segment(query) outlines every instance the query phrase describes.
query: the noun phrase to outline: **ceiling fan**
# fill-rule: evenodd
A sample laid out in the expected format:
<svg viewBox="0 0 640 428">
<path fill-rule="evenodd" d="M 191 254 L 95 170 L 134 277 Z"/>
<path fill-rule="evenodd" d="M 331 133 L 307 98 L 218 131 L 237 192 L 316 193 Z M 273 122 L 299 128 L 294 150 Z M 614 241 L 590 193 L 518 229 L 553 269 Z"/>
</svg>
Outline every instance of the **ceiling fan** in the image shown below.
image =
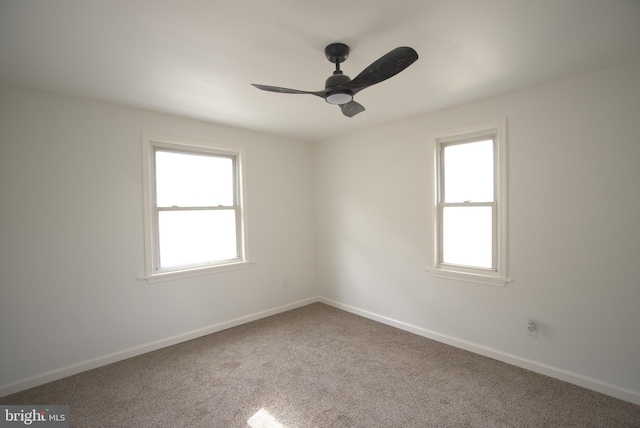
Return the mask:
<svg viewBox="0 0 640 428">
<path fill-rule="evenodd" d="M 352 117 L 365 110 L 364 106 L 353 100 L 354 95 L 365 88 L 381 82 L 401 72 L 418 59 L 417 51 L 409 47 L 399 47 L 386 54 L 367 67 L 352 80 L 340 70 L 340 64 L 347 59 L 351 48 L 344 43 L 332 43 L 325 48 L 325 55 L 330 62 L 335 63 L 335 72 L 326 80 L 325 89 L 317 91 L 306 91 L 256 84 L 251 84 L 259 89 L 267 91 L 291 94 L 309 94 L 321 97 L 329 104 L 339 105 L 344 115 L 348 117 Z"/>
</svg>

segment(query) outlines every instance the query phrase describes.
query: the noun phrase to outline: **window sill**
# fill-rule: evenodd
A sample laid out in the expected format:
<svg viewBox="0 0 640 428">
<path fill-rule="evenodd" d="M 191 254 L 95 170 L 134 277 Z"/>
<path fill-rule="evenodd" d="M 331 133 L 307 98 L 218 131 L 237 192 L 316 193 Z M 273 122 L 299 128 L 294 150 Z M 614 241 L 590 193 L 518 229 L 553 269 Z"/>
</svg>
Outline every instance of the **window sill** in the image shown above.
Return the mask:
<svg viewBox="0 0 640 428">
<path fill-rule="evenodd" d="M 201 267 L 189 269 L 167 272 L 157 273 L 137 278 L 140 280 L 145 280 L 149 283 L 153 283 L 173 280 L 210 274 L 225 271 L 249 268 L 248 267 L 256 261 L 243 261 L 226 264 L 213 266 Z"/>
<path fill-rule="evenodd" d="M 456 280 L 476 283 L 485 285 L 505 287 L 507 283 L 514 282 L 511 278 L 478 274 L 465 272 L 461 272 L 449 270 L 432 268 L 427 268 L 427 270 L 431 275 L 435 277 Z"/>
</svg>

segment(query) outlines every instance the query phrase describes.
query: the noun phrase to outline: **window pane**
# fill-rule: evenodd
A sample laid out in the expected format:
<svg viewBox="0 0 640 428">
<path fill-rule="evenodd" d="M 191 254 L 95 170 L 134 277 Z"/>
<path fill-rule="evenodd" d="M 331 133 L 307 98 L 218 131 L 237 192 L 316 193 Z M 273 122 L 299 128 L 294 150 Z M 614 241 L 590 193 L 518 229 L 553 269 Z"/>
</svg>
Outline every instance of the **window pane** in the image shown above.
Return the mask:
<svg viewBox="0 0 640 428">
<path fill-rule="evenodd" d="M 479 202 L 494 201 L 493 141 L 494 140 L 485 140 L 476 142 L 446 146 L 444 146 L 444 202 L 462 202 L 466 201 Z"/>
<path fill-rule="evenodd" d="M 233 259 L 238 257 L 236 243 L 236 219 L 234 210 L 200 210 L 196 211 L 159 211 L 159 237 L 160 267 L 167 267 L 194 264 Z"/>
<path fill-rule="evenodd" d="M 485 268 L 492 268 L 492 207 L 481 206 L 477 207 L 466 206 L 462 207 L 443 207 L 443 263 Z"/>
<path fill-rule="evenodd" d="M 157 207 L 168 207 L 175 206 L 179 207 L 226 206 L 232 206 L 234 201 L 233 158 L 162 151 L 156 151 L 155 157 L 156 189 Z"/>
</svg>

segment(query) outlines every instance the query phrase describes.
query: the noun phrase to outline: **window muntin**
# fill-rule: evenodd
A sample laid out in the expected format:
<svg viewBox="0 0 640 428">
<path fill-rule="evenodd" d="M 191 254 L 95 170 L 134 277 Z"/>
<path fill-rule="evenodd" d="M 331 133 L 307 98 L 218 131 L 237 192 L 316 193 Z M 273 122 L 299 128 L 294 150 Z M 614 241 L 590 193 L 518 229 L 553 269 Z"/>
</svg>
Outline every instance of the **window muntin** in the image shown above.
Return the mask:
<svg viewBox="0 0 640 428">
<path fill-rule="evenodd" d="M 244 149 L 230 146 L 222 146 L 200 141 L 145 135 L 143 142 L 145 178 L 145 197 L 146 279 L 150 281 L 206 273 L 218 270 L 241 267 L 248 262 L 247 256 L 245 211 L 243 201 Z"/>
<path fill-rule="evenodd" d="M 433 275 L 504 286 L 509 280 L 506 275 L 506 119 L 432 134 L 434 175 L 433 198 L 433 262 L 429 270 Z"/>
</svg>

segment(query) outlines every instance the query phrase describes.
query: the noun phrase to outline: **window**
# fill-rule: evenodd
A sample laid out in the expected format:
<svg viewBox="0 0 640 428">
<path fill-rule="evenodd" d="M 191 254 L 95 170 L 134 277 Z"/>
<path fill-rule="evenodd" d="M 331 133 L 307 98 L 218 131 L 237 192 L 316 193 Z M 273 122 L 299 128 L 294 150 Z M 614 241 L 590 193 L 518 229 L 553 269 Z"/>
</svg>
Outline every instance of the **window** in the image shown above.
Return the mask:
<svg viewBox="0 0 640 428">
<path fill-rule="evenodd" d="M 433 179 L 433 260 L 429 271 L 436 276 L 466 280 L 487 284 L 503 286 L 510 281 L 507 277 L 506 196 L 506 119 L 436 133 L 431 136 L 434 174 Z"/>
<path fill-rule="evenodd" d="M 145 134 L 143 138 L 144 185 L 145 197 L 146 278 L 149 282 L 242 267 L 247 265 L 246 223 L 243 195 L 244 148 L 217 145 L 207 142 L 149 135 Z"/>
</svg>

